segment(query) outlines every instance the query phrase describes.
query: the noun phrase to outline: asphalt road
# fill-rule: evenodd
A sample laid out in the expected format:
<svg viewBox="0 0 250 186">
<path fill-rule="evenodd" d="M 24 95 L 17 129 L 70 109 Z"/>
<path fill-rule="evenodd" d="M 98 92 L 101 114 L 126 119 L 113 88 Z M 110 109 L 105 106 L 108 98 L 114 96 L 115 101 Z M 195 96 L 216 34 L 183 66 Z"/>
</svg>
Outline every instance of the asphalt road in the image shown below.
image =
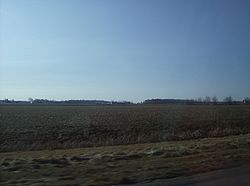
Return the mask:
<svg viewBox="0 0 250 186">
<path fill-rule="evenodd" d="M 146 183 L 130 184 L 130 186 L 250 186 L 250 166 L 243 166 L 245 167 L 240 167 L 228 169 L 220 170 L 202 174 L 196 175 L 189 177 L 171 179 L 163 180 L 158 180 L 150 183 Z"/>
</svg>

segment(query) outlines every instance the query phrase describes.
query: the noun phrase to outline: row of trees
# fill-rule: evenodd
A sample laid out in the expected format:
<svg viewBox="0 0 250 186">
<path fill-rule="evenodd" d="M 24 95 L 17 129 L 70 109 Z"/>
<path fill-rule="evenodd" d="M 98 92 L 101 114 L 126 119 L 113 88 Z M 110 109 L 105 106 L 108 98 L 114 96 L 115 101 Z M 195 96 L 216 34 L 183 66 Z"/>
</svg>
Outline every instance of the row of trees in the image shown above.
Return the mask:
<svg viewBox="0 0 250 186">
<path fill-rule="evenodd" d="M 203 98 L 201 97 L 200 97 L 196 99 L 148 99 L 141 103 L 146 104 L 180 104 L 197 105 L 208 105 L 227 104 L 231 105 L 250 104 L 250 98 L 248 98 L 248 97 L 241 101 L 239 101 L 233 100 L 232 96 L 228 96 L 226 97 L 221 101 L 215 96 L 211 97 L 207 96 Z"/>
<path fill-rule="evenodd" d="M 214 105 L 219 104 L 250 104 L 250 98 L 246 97 L 244 100 L 240 101 L 233 100 L 232 96 L 228 96 L 223 99 L 223 101 L 219 101 L 219 99 L 215 96 L 211 97 L 207 96 L 203 98 L 200 97 L 196 99 L 150 99 L 146 100 L 141 104 L 188 104 L 201 105 L 205 104 L 209 105 L 214 104 Z M 86 105 L 111 105 L 124 104 L 122 105 L 134 104 L 134 103 L 126 101 L 119 102 L 117 101 L 94 100 L 69 100 L 59 101 L 43 99 L 35 99 L 29 98 L 28 101 L 19 101 L 4 99 L 6 100 L 0 100 L 0 104 L 68 104 L 79 105 L 77 104 Z"/>
<path fill-rule="evenodd" d="M 200 98 L 196 99 L 196 101 L 202 103 L 202 102 L 204 103 L 208 103 L 208 104 L 212 103 L 216 104 L 220 102 L 221 103 L 226 103 L 231 104 L 236 103 L 241 101 L 237 101 L 233 100 L 232 96 L 228 96 L 223 99 L 223 101 L 218 101 L 218 98 L 215 96 L 211 97 L 207 96 L 204 98 L 198 97 Z M 244 98 L 242 102 L 248 104 L 250 104 L 250 99 L 249 97 L 245 97 L 247 98 Z"/>
<path fill-rule="evenodd" d="M 212 97 L 212 98 L 208 96 L 207 95 L 204 99 L 200 97 L 195 101 L 199 102 L 212 103 L 210 102 L 217 103 L 218 102 L 218 98 L 215 96 Z"/>
<path fill-rule="evenodd" d="M 214 96 L 212 97 L 207 96 L 204 98 L 199 97 L 196 101 L 202 103 L 202 102 L 205 103 L 209 104 L 212 103 L 217 104 L 219 102 L 217 96 Z M 233 102 L 233 98 L 230 96 L 226 97 L 223 99 L 224 104 L 225 103 L 231 103 Z"/>
</svg>

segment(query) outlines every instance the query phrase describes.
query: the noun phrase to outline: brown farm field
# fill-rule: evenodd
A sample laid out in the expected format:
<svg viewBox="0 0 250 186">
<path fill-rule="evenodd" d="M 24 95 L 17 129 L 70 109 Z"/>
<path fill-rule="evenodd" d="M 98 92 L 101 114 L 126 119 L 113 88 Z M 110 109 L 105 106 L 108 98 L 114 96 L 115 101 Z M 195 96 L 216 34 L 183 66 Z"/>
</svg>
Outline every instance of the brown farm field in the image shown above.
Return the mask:
<svg viewBox="0 0 250 186">
<path fill-rule="evenodd" d="M 114 185 L 152 182 L 158 179 L 178 179 L 204 172 L 239 166 L 250 166 L 250 106 L 210 106 L 158 105 L 108 106 L 71 106 L 39 105 L 1 105 L 0 120 L 0 185 L 61 185 Z"/>
<path fill-rule="evenodd" d="M 211 137 L 218 137 L 250 133 L 250 106 L 221 105 L 217 106 L 212 105 L 208 106 L 162 105 L 143 105 L 121 106 L 66 106 L 44 105 L 0 105 L 0 151 L 32 150 L 73 148 L 90 147 L 108 145 L 118 145 L 159 142 L 163 141 L 182 140 L 197 139 Z"/>
</svg>

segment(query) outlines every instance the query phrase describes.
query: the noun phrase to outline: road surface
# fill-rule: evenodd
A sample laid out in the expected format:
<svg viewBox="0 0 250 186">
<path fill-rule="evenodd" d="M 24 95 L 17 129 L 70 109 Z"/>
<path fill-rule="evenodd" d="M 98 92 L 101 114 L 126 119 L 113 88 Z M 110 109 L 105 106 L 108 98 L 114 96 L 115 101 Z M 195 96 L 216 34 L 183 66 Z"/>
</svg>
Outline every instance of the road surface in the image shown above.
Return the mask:
<svg viewBox="0 0 250 186">
<path fill-rule="evenodd" d="M 190 177 L 161 180 L 154 181 L 150 183 L 144 183 L 132 184 L 126 186 L 250 186 L 250 166 L 246 166 L 244 167 L 240 167 L 228 169 L 220 170 L 202 174 L 196 175 Z"/>
</svg>

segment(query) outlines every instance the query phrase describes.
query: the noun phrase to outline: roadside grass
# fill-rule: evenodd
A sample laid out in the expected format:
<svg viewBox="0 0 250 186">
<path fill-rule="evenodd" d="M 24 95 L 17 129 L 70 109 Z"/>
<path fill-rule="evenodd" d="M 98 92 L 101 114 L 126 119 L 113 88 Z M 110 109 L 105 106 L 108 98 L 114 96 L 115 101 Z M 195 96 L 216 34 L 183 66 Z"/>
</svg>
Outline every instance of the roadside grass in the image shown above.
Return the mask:
<svg viewBox="0 0 250 186">
<path fill-rule="evenodd" d="M 198 173 L 219 169 L 243 165 L 250 164 L 250 133 L 243 135 L 215 138 L 209 138 L 193 140 L 164 142 L 158 143 L 150 143 L 130 145 L 111 146 L 101 147 L 53 150 L 8 152 L 0 153 L 1 176 L 0 181 L 0 185 L 105 185 L 128 184 L 142 182 L 150 182 L 156 179 L 164 179 L 192 175 Z"/>
</svg>

